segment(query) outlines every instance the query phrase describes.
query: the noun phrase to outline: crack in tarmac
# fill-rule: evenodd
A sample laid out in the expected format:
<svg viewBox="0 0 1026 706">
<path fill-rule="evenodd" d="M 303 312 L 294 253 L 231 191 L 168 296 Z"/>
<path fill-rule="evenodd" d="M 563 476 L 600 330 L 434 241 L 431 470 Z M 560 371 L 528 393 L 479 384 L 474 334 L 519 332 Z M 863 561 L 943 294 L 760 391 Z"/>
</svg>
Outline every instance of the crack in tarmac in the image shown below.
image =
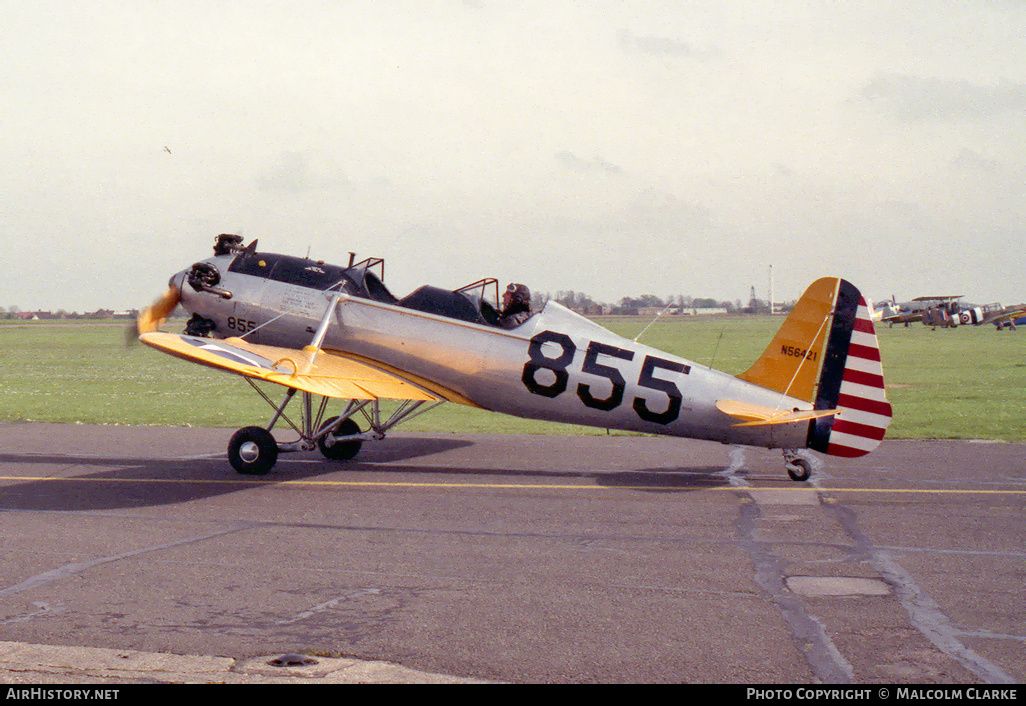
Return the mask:
<svg viewBox="0 0 1026 706">
<path fill-rule="evenodd" d="M 817 678 L 824 683 L 848 683 L 854 679 L 853 667 L 828 637 L 821 620 L 807 611 L 799 596 L 786 587 L 783 561 L 771 552 L 772 542 L 755 540 L 754 534 L 762 512 L 750 485 L 738 474 L 744 464 L 744 450 L 735 446 L 730 453 L 731 465 L 721 473 L 734 487 L 748 495 L 752 502 L 742 504 L 735 524 L 739 541 L 750 557 L 754 566 L 754 580 L 773 601 L 790 627 L 792 635 Z M 935 601 L 920 589 L 910 574 L 896 562 L 885 547 L 875 546 L 858 526 L 856 512 L 838 502 L 824 503 L 821 499 L 818 505 L 854 542 L 858 552 L 867 557 L 873 567 L 893 590 L 894 595 L 908 614 L 912 626 L 939 650 L 986 683 L 1014 683 L 1014 679 L 997 665 L 978 654 L 959 640 L 957 636 L 971 634 L 954 627 Z M 816 467 L 810 483 L 818 488 Z"/>
</svg>

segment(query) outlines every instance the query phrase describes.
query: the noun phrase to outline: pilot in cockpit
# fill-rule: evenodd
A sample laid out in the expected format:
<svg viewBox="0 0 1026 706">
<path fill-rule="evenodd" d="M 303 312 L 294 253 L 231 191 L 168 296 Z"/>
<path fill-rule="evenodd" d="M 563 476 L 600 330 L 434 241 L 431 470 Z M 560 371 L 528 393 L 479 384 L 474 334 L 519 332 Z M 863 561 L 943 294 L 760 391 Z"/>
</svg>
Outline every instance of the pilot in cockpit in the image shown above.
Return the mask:
<svg viewBox="0 0 1026 706">
<path fill-rule="evenodd" d="M 515 328 L 525 322 L 531 315 L 531 295 L 529 289 L 525 285 L 517 283 L 510 283 L 503 294 L 502 299 L 502 309 L 497 325 L 507 329 Z"/>
</svg>

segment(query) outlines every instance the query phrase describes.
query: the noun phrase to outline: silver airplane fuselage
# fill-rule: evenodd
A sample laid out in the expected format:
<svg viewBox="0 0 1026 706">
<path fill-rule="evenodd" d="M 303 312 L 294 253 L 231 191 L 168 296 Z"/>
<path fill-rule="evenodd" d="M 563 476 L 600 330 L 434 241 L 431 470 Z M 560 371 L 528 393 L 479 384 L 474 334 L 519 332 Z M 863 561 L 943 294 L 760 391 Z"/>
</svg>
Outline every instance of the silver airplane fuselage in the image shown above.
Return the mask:
<svg viewBox="0 0 1026 706">
<path fill-rule="evenodd" d="M 808 410 L 811 404 L 622 337 L 551 301 L 520 326 L 508 330 L 488 323 L 464 320 L 410 307 L 390 296 L 377 299 L 351 292 L 344 285 L 332 288 L 277 279 L 232 266 L 238 253 L 203 260 L 220 274 L 216 286 L 198 289 L 189 285 L 187 270 L 174 276 L 171 283 L 179 288 L 184 309 L 213 323 L 210 335 L 220 338 L 240 337 L 252 343 L 294 348 L 307 346 L 327 314 L 329 326 L 320 348 L 356 357 L 432 389 L 440 389 L 482 408 L 522 417 L 612 429 L 695 438 L 773 448 L 805 448 L 809 425 L 795 424 L 743 427 L 715 407 L 718 400 L 731 399 L 772 408 Z M 293 268 L 308 269 L 312 281 L 344 270 L 314 261 L 288 258 Z"/>
</svg>

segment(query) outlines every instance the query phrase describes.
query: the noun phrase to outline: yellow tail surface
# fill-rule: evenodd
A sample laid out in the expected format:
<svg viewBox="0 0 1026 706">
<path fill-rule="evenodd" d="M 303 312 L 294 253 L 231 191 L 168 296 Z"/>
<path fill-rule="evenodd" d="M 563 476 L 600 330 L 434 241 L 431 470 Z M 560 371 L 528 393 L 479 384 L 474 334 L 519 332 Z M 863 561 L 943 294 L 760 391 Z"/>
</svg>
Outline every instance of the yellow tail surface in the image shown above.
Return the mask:
<svg viewBox="0 0 1026 706">
<path fill-rule="evenodd" d="M 816 388 L 824 357 L 824 351 L 841 278 L 827 277 L 813 282 L 798 301 L 765 351 L 752 367 L 737 377 L 751 383 L 780 392 L 812 403 L 816 397 Z"/>
</svg>

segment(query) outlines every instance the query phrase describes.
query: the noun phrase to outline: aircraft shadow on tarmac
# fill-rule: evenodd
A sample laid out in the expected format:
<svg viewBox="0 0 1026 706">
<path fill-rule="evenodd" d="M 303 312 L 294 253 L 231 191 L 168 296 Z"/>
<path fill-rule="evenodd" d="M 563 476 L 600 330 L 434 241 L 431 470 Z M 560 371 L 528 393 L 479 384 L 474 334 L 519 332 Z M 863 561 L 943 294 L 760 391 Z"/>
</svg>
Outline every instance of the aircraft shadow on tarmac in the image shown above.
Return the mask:
<svg viewBox="0 0 1026 706">
<path fill-rule="evenodd" d="M 693 491 L 728 485 L 729 481 L 723 475 L 723 467 L 697 467 L 668 470 L 664 468 L 654 469 L 641 469 L 633 471 L 610 472 L 595 476 L 596 484 L 612 487 L 624 487 L 653 492 L 672 492 Z"/>
<path fill-rule="evenodd" d="M 54 475 L 48 470 L 46 479 L 29 475 L 23 483 L 11 477 L 0 482 L 0 510 L 45 511 L 89 511 L 126 509 L 177 504 L 245 491 L 253 486 L 315 479 L 337 473 L 398 474 L 405 476 L 446 476 L 585 479 L 601 486 L 627 488 L 647 492 L 686 492 L 727 484 L 720 467 L 666 468 L 619 471 L 507 469 L 418 465 L 388 465 L 474 445 L 462 440 L 420 438 L 416 440 L 395 439 L 379 442 L 358 461 L 340 462 L 323 460 L 316 454 L 290 454 L 282 458 L 308 459 L 315 462 L 281 465 L 265 476 L 236 475 L 223 456 L 161 459 L 157 458 L 130 458 L 5 453 L 0 455 L 0 465 L 76 467 L 75 470 L 102 467 L 97 472 Z"/>
<path fill-rule="evenodd" d="M 719 485 L 725 485 L 729 482 L 723 475 L 723 466 L 639 469 L 621 471 L 576 469 L 533 469 L 515 468 L 503 469 L 476 467 L 403 466 L 393 469 L 379 465 L 433 453 L 420 449 L 424 439 L 389 439 L 362 455 L 360 461 L 346 466 L 352 470 L 373 470 L 377 472 L 400 472 L 407 474 L 462 476 L 496 476 L 504 478 L 550 478 L 571 479 L 576 478 L 591 479 L 597 486 L 620 487 L 663 492 L 697 490 Z M 454 443 L 452 449 L 461 446 L 473 446 L 474 442 Z"/>
</svg>

